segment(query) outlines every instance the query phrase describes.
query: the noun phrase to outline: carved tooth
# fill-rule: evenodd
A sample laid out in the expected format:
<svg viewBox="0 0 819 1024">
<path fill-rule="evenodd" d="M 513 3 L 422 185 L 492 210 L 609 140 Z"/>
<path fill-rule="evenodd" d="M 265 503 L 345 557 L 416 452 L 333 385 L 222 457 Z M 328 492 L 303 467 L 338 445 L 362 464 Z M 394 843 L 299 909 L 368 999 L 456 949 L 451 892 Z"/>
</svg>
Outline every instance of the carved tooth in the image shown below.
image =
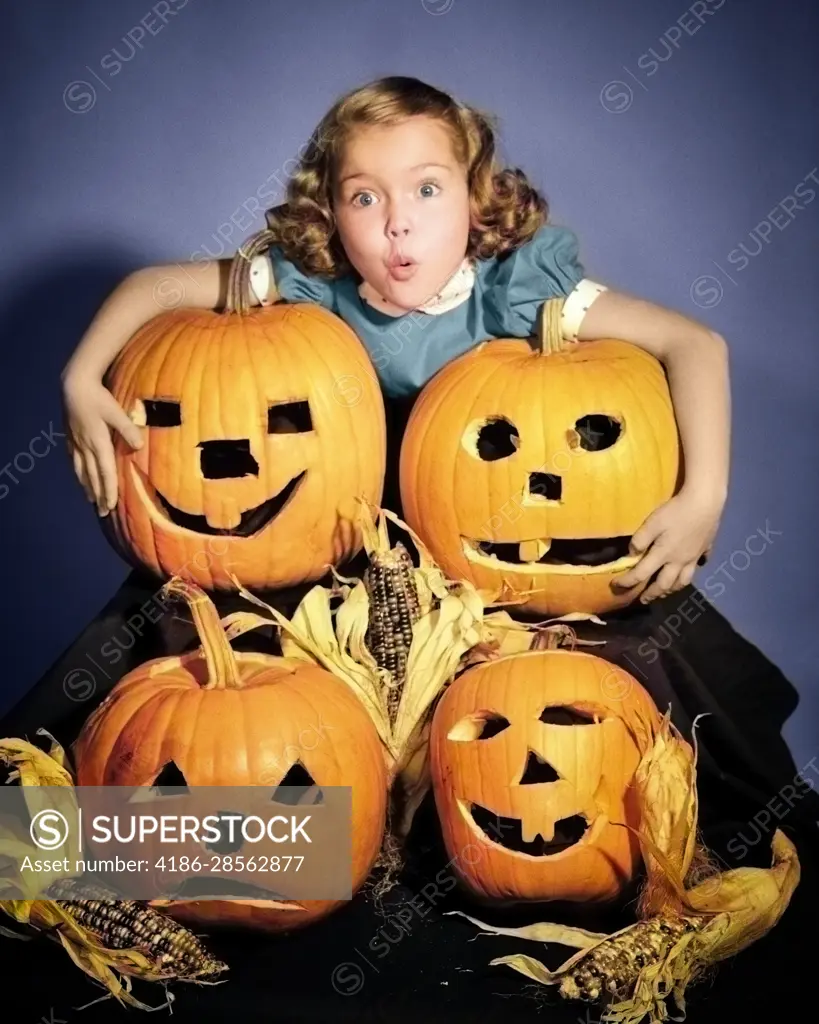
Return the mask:
<svg viewBox="0 0 819 1024">
<path fill-rule="evenodd" d="M 548 825 L 541 828 L 534 824 L 529 824 L 526 819 L 521 819 L 521 834 L 524 842 L 529 843 L 533 842 L 539 834 L 544 837 L 544 841 L 548 842 L 553 837 L 553 828 L 550 833 Z"/>
<path fill-rule="evenodd" d="M 526 562 L 536 562 L 547 553 L 550 547 L 550 541 L 539 539 L 523 541 L 519 545 L 519 556 L 521 561 Z"/>
<path fill-rule="evenodd" d="M 538 833 L 537 828 L 533 825 L 529 825 L 526 819 L 522 819 L 521 824 L 521 834 L 523 842 L 528 843 L 532 843 Z"/>
</svg>

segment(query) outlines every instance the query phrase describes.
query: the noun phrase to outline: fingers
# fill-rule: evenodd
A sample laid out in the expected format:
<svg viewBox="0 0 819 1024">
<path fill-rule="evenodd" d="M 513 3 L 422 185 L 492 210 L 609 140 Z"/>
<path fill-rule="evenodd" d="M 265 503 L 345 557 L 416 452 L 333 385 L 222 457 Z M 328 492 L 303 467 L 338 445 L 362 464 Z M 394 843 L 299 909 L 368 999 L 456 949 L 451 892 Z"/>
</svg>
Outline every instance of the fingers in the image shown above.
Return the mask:
<svg viewBox="0 0 819 1024">
<path fill-rule="evenodd" d="M 643 555 L 653 544 L 655 547 L 664 530 L 664 518 L 661 507 L 650 514 L 633 534 L 630 541 L 629 550 L 632 555 Z"/>
<path fill-rule="evenodd" d="M 622 589 L 628 589 L 644 583 L 663 565 L 667 549 L 655 543 L 647 554 L 643 556 L 639 562 L 628 571 L 613 581 L 613 585 Z"/>
<path fill-rule="evenodd" d="M 106 431 L 105 444 L 99 444 L 95 447 L 79 448 L 72 446 L 70 451 L 75 473 L 85 493 L 87 500 L 96 504 L 99 516 L 105 516 L 116 505 L 117 495 L 117 481 L 116 466 L 111 441 Z"/>
<path fill-rule="evenodd" d="M 116 507 L 117 500 L 118 480 L 116 462 L 113 443 L 110 435 L 106 429 L 105 437 L 101 438 L 96 450 L 96 455 L 100 473 L 100 496 L 101 506 L 100 513 L 103 517 Z"/>
<path fill-rule="evenodd" d="M 105 392 L 108 396 L 105 401 L 106 420 L 124 439 L 134 450 L 142 447 L 143 441 L 141 430 L 130 418 L 122 407 L 110 392 Z"/>
<path fill-rule="evenodd" d="M 646 603 L 669 594 L 674 589 L 676 589 L 675 585 L 680 573 L 682 566 L 676 563 L 669 563 L 663 567 L 655 581 L 649 585 L 640 598 L 641 602 Z"/>
<path fill-rule="evenodd" d="M 684 566 L 680 573 L 677 583 L 673 589 L 682 589 L 690 584 L 696 571 L 697 565 L 700 563 L 690 563 L 686 566 Z"/>
<path fill-rule="evenodd" d="M 85 462 L 82 452 L 74 447 L 71 452 L 75 473 L 84 491 L 89 502 L 95 502 L 95 497 L 92 487 L 90 486 L 85 468 Z"/>
<path fill-rule="evenodd" d="M 690 584 L 696 571 L 698 563 L 691 562 L 681 567 L 673 563 L 665 567 L 656 580 L 643 594 L 640 599 L 644 604 L 652 600 L 662 598 L 682 589 Z"/>
<path fill-rule="evenodd" d="M 85 462 L 85 469 L 97 506 L 98 513 L 102 515 L 103 509 L 103 497 L 99 472 L 96 459 L 94 453 L 90 451 L 86 453 Z"/>
</svg>

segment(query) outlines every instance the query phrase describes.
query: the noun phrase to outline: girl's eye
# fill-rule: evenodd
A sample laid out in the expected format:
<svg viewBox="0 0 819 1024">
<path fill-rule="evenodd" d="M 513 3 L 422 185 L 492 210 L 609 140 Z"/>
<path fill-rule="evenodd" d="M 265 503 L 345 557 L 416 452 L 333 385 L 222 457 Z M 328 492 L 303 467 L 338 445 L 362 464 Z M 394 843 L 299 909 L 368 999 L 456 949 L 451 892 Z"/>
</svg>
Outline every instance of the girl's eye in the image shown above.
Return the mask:
<svg viewBox="0 0 819 1024">
<path fill-rule="evenodd" d="M 374 204 L 372 202 L 362 203 L 357 202 L 358 198 L 372 197 L 374 203 L 375 199 L 372 192 L 362 192 L 355 193 L 351 200 L 351 204 L 366 207 Z M 421 184 L 418 189 L 436 189 L 440 191 L 440 187 L 436 181 L 428 181 Z M 425 197 L 430 197 L 438 193 L 426 193 Z"/>
</svg>

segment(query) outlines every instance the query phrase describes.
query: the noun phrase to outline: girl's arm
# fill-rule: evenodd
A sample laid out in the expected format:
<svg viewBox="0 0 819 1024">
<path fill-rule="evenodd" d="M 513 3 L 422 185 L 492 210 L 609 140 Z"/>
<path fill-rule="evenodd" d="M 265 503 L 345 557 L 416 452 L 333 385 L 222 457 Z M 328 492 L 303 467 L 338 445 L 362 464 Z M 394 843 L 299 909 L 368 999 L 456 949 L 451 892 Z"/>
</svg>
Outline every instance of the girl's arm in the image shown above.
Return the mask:
<svg viewBox="0 0 819 1024">
<path fill-rule="evenodd" d="M 654 355 L 665 366 L 684 454 L 685 473 L 683 486 L 677 497 L 650 517 L 634 536 L 632 544 L 637 553 L 657 539 L 650 553 L 619 580 L 619 585 L 630 587 L 645 580 L 663 565 L 659 579 L 643 596 L 647 600 L 689 583 L 699 557 L 711 545 L 727 496 L 729 476 L 731 408 L 727 345 L 723 338 L 702 324 L 683 315 L 629 295 L 608 290 L 597 296 L 582 320 L 578 333 L 579 341 L 607 338 L 629 341 Z"/>
<path fill-rule="evenodd" d="M 593 302 L 581 323 L 577 337 L 582 341 L 603 338 L 626 340 L 653 354 L 665 366 L 685 459 L 684 488 L 710 497 L 717 502 L 724 502 L 727 496 L 730 446 L 730 393 L 728 371 L 728 347 L 723 338 L 703 325 L 680 314 L 637 298 L 610 290 L 604 292 Z"/>
<path fill-rule="evenodd" d="M 144 268 L 129 275 L 104 302 L 63 371 L 62 378 L 64 386 L 91 378 L 100 381 L 114 359 L 136 331 L 155 316 L 178 307 L 198 308 L 215 310 L 225 305 L 231 259 L 224 259 Z M 260 302 L 251 288 L 248 297 L 251 306 Z"/>
<path fill-rule="evenodd" d="M 214 310 L 224 307 L 231 259 L 145 268 L 128 276 L 104 302 L 61 374 L 68 447 L 76 474 L 89 500 L 96 502 L 100 515 L 106 515 L 117 503 L 117 478 L 111 429 L 116 430 L 134 449 L 142 446 L 141 432 L 103 384 L 104 373 L 136 331 L 156 316 L 179 306 Z M 273 302 L 277 296 L 275 284 L 271 279 L 267 298 Z M 259 300 L 251 288 L 248 298 L 251 305 L 259 305 Z"/>
</svg>

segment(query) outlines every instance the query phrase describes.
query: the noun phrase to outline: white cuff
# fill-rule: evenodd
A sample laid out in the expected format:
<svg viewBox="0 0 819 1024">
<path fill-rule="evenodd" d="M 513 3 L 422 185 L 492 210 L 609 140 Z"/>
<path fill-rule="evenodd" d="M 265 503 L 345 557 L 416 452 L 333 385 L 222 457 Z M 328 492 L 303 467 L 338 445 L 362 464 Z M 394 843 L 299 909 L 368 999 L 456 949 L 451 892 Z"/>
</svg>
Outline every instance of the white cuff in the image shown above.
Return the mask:
<svg viewBox="0 0 819 1024">
<path fill-rule="evenodd" d="M 561 331 L 563 339 L 569 341 L 577 341 L 578 331 L 587 311 L 598 296 L 608 289 L 606 286 L 584 278 L 576 286 L 566 299 L 561 312 Z"/>
<path fill-rule="evenodd" d="M 250 287 L 262 306 L 272 305 L 269 296 L 272 274 L 270 260 L 267 254 L 263 253 L 253 258 L 250 265 Z"/>
</svg>

